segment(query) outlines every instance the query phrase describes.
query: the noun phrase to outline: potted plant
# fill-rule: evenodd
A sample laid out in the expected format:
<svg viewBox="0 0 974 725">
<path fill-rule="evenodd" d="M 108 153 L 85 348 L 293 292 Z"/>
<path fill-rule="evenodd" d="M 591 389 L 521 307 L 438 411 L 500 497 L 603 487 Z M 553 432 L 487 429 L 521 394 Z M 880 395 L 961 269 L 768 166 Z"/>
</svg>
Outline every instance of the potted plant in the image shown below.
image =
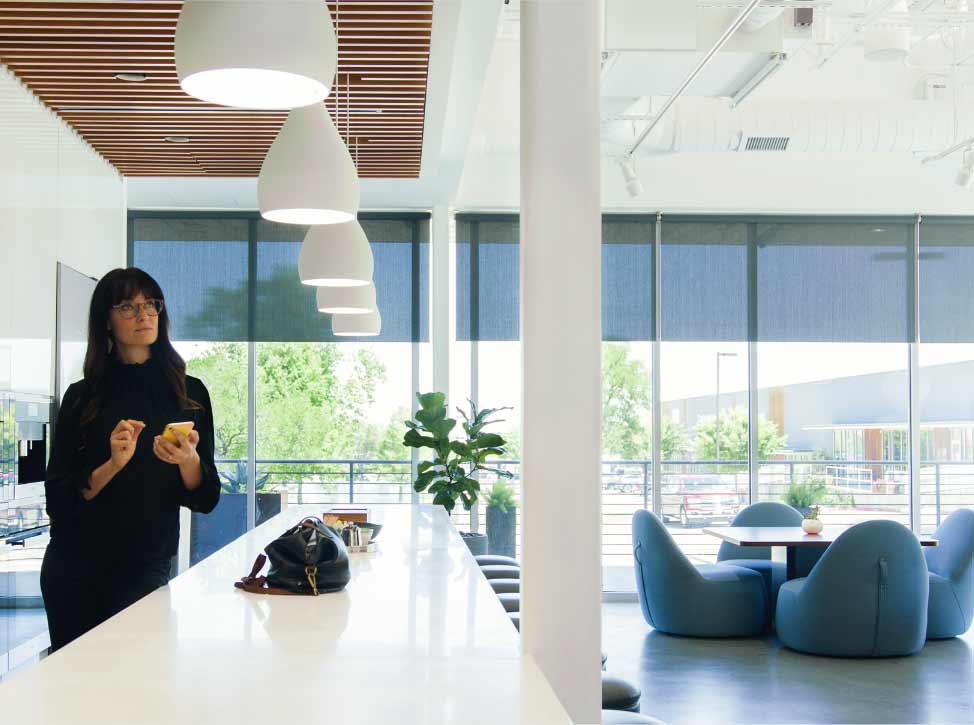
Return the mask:
<svg viewBox="0 0 974 725">
<path fill-rule="evenodd" d="M 478 498 L 480 485 L 476 477 L 479 471 L 492 472 L 502 478 L 512 478 L 512 473 L 484 465 L 490 456 L 503 456 L 505 441 L 500 435 L 482 431 L 486 426 L 499 421 L 489 420 L 492 415 L 502 409 L 480 409 L 470 400 L 470 414 L 458 408 L 463 418 L 464 439 L 450 439 L 457 421 L 447 416 L 445 397 L 443 393 L 416 394 L 420 407 L 413 419 L 405 422 L 407 429 L 403 441 L 404 446 L 418 449 L 427 448 L 432 451 L 433 459 L 419 463 L 414 488 L 419 493 L 427 491 L 434 496 L 433 503 L 444 507 L 451 514 L 458 500 L 468 512 Z M 487 549 L 487 536 L 478 533 L 460 532 L 473 555 L 485 554 Z"/>
<path fill-rule="evenodd" d="M 486 511 L 487 521 L 488 553 L 514 557 L 515 551 L 516 505 L 512 488 L 502 479 L 494 484 L 486 494 Z"/>
<path fill-rule="evenodd" d="M 818 518 L 819 514 L 819 506 L 811 506 L 806 514 L 803 515 L 802 529 L 808 534 L 819 534 L 823 528 L 823 522 Z"/>
<path fill-rule="evenodd" d="M 810 511 L 811 507 L 821 503 L 826 496 L 827 490 L 824 480 L 817 478 L 810 478 L 800 483 L 796 482 L 791 483 L 785 495 L 785 502 L 805 515 Z"/>
</svg>

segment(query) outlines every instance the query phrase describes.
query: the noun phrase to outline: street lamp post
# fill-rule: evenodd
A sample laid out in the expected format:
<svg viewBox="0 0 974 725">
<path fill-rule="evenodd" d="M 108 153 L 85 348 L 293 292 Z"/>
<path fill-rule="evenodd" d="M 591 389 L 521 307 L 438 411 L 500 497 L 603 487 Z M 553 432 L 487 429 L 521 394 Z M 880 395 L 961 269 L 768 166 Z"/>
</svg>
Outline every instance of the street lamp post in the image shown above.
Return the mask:
<svg viewBox="0 0 974 725">
<path fill-rule="evenodd" d="M 739 354 L 732 352 L 716 352 L 716 390 L 715 409 L 716 413 L 715 428 L 715 440 L 716 452 L 717 470 L 718 476 L 720 473 L 720 361 L 721 357 L 737 357 Z"/>
</svg>

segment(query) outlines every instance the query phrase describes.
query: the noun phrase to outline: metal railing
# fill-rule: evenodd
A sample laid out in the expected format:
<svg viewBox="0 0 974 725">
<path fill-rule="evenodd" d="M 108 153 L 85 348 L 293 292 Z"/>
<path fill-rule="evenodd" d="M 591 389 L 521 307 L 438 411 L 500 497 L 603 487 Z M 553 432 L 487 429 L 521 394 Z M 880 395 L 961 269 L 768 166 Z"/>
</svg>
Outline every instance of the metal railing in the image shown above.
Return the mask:
<svg viewBox="0 0 974 725">
<path fill-rule="evenodd" d="M 909 463 L 886 460 L 855 461 L 786 459 L 761 461 L 758 465 L 758 499 L 763 500 L 784 500 L 792 483 L 820 482 L 825 488 L 824 508 L 838 523 L 879 516 L 909 520 Z M 409 460 L 336 459 L 258 459 L 257 464 L 258 493 L 287 491 L 290 503 L 409 503 L 412 499 L 412 466 Z M 680 502 L 692 496 L 702 499 L 722 495 L 721 520 L 727 520 L 749 501 L 749 476 L 746 460 L 667 460 L 662 463 L 661 497 L 664 519 L 683 528 L 698 528 L 710 522 L 704 518 L 692 520 L 680 513 Z M 651 460 L 606 461 L 602 462 L 603 546 L 605 553 L 621 554 L 629 550 L 629 521 L 634 510 L 652 507 L 653 497 Z M 955 508 L 974 505 L 974 462 L 931 461 L 921 463 L 921 522 L 925 531 L 934 529 Z M 246 491 L 246 463 L 238 459 L 218 459 L 225 490 Z M 506 460 L 492 463 L 515 474 L 510 484 L 520 499 L 520 460 Z M 485 491 L 495 482 L 496 476 L 483 476 L 480 482 Z M 468 514 L 459 507 L 454 518 L 465 523 Z"/>
</svg>

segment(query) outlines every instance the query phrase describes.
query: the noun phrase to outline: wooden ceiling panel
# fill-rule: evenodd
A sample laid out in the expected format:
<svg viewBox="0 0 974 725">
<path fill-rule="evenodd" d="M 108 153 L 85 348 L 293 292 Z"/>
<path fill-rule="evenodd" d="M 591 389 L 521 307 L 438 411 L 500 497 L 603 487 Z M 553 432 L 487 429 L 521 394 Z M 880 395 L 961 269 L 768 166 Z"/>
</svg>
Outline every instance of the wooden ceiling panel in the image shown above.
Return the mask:
<svg viewBox="0 0 974 725">
<path fill-rule="evenodd" d="M 186 95 L 179 86 L 173 56 L 174 32 L 182 3 L 169 0 L 145 0 L 124 2 L 81 0 L 0 0 L 0 60 L 125 176 L 257 176 L 263 159 L 286 117 L 286 112 L 231 109 L 204 102 Z M 337 82 L 326 104 L 357 162 L 360 178 L 417 178 L 420 171 L 432 20 L 432 0 L 328 0 L 340 45 Z M 117 81 L 115 74 L 123 72 L 145 72 L 148 78 L 142 82 Z M 166 137 L 189 137 L 189 143 L 171 143 Z"/>
</svg>

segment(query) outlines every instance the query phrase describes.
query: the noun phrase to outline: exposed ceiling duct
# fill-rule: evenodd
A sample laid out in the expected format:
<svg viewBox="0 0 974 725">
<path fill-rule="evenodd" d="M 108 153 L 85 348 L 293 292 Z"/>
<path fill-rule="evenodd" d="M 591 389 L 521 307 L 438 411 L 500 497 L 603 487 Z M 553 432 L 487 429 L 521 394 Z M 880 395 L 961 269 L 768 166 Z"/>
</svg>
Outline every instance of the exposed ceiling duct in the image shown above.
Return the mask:
<svg viewBox="0 0 974 725">
<path fill-rule="evenodd" d="M 685 98 L 676 105 L 641 145 L 637 156 L 682 152 L 842 153 L 887 153 L 906 152 L 927 153 L 938 151 L 956 141 L 953 112 L 949 106 L 921 101 L 837 102 L 826 105 L 813 102 L 754 102 L 733 110 L 724 99 Z M 648 123 L 645 118 L 649 104 L 647 99 L 639 99 L 614 118 L 603 122 L 603 138 L 608 155 L 621 155 Z"/>
</svg>

